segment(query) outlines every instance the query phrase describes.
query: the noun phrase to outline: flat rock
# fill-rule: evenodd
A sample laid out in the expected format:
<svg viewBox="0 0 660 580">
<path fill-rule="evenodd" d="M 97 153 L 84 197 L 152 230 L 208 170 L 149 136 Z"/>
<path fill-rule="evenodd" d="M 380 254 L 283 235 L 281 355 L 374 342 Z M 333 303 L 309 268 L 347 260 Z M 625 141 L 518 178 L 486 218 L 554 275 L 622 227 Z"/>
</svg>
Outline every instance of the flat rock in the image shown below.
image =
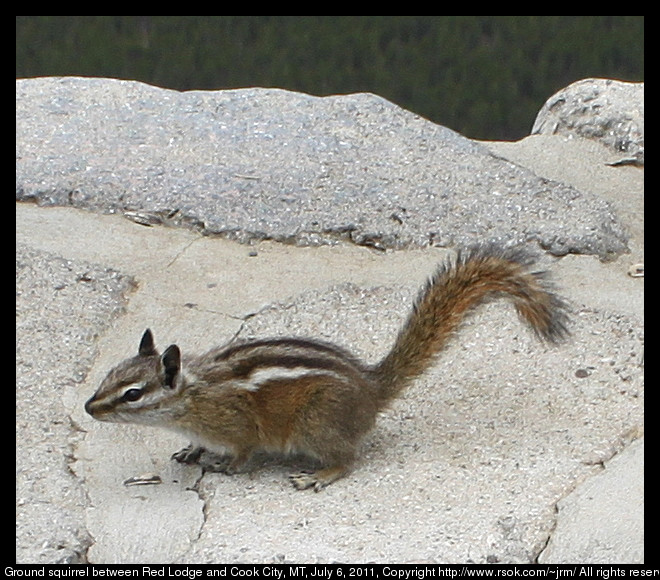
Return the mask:
<svg viewBox="0 0 660 580">
<path fill-rule="evenodd" d="M 567 563 L 571 562 L 607 564 L 621 564 L 625 553 L 625 563 L 644 563 L 644 443 L 642 438 L 631 444 L 625 453 L 612 459 L 599 475 L 587 480 L 572 493 L 558 503 L 559 517 L 557 527 L 546 548 L 539 558 L 539 563 Z M 631 478 L 631 473 L 639 475 Z M 587 528 L 587 521 L 592 524 Z"/>
<path fill-rule="evenodd" d="M 232 478 L 171 462 L 170 455 L 188 443 L 180 435 L 146 427 L 100 423 L 85 414 L 83 406 L 112 365 L 135 353 L 143 328 L 152 327 L 159 347 L 176 342 L 184 353 L 199 352 L 232 339 L 279 335 L 312 336 L 339 343 L 368 361 L 376 361 L 389 347 L 421 283 L 447 252 L 437 249 L 378 252 L 347 244 L 306 249 L 266 241 L 255 245 L 256 255 L 234 242 L 170 228 L 146 228 L 113 215 L 100 215 L 69 208 L 43 208 L 17 203 L 17 241 L 30 251 L 19 252 L 19 263 L 35 266 L 20 269 L 20 373 L 32 372 L 33 381 L 17 390 L 17 436 L 32 445 L 19 444 L 21 477 L 18 562 L 86 561 L 92 563 L 174 562 L 179 563 L 222 562 L 534 562 L 555 529 L 555 503 L 623 451 L 644 421 L 642 278 L 629 278 L 616 263 L 603 263 L 590 256 L 545 257 L 563 294 L 575 308 L 571 341 L 551 348 L 537 342 L 520 324 L 509 304 L 494 302 L 475 312 L 432 370 L 384 413 L 362 446 L 355 472 L 319 494 L 296 491 L 285 478 L 291 466 L 275 463 Z M 105 321 L 105 286 L 91 283 L 107 272 L 135 282 L 132 293 L 114 289 L 114 304 L 126 293 L 127 307 L 110 311 L 111 327 Z M 85 377 L 72 381 L 68 361 L 82 359 L 92 347 L 98 353 Z M 159 475 L 163 484 L 125 487 L 125 480 L 151 472 Z M 100 309 L 99 338 L 79 333 Z M 582 522 L 585 538 L 604 533 L 589 519 Z M 60 488 L 79 489 L 78 501 L 64 503 Z M 58 439 L 48 434 L 58 426 L 77 425 Z M 637 536 L 629 534 L 618 546 L 638 549 Z M 620 481 L 617 492 L 629 495 L 637 488 Z M 629 480 L 642 477 L 637 468 L 623 471 Z M 627 551 L 617 550 L 613 558 L 632 562 Z M 545 561 L 563 561 L 561 547 Z M 88 292 L 92 302 L 80 303 L 77 292 Z M 53 406 L 43 420 L 32 413 Z M 65 277 L 59 272 L 61 263 L 73 271 Z M 618 300 L 626 292 L 635 299 Z"/>
<path fill-rule="evenodd" d="M 38 563 L 82 563 L 92 541 L 83 521 L 88 495 L 83 484 L 71 471 L 73 445 L 82 438 L 81 429 L 69 418 L 65 401 L 81 387 L 97 353 L 95 342 L 99 334 L 106 330 L 111 320 L 122 312 L 125 304 L 124 296 L 132 286 L 132 280 L 114 270 L 82 261 L 70 260 L 17 243 L 16 251 L 16 561 Z"/>
<path fill-rule="evenodd" d="M 329 244 L 341 239 L 379 248 L 462 244 L 484 239 L 536 242 L 553 254 L 584 253 L 607 257 L 627 250 L 627 235 L 608 202 L 568 185 L 539 177 L 527 169 L 494 155 L 483 145 L 422 118 L 372 94 L 317 97 L 275 89 L 176 92 L 130 81 L 65 77 L 16 80 L 16 197 L 43 205 L 64 205 L 111 213 L 126 213 L 137 222 L 188 226 L 207 234 L 220 235 L 244 242 L 269 239 L 301 245 Z"/>
</svg>

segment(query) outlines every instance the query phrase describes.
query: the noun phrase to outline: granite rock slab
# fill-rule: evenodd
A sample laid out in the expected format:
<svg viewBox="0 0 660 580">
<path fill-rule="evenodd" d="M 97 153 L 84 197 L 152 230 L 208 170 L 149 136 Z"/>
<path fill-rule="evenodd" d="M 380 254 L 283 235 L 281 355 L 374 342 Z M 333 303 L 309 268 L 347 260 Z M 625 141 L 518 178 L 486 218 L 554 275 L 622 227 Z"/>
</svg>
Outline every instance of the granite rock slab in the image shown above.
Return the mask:
<svg viewBox="0 0 660 580">
<path fill-rule="evenodd" d="M 482 144 L 411 113 L 374 94 L 358 94 L 318 97 L 283 90 L 254 88 L 234 90 L 177 92 L 130 81 L 96 78 L 50 77 L 16 80 L 16 199 L 44 205 L 72 206 L 102 213 L 122 213 L 139 223 L 181 226 L 247 243 L 267 239 L 300 245 L 321 245 L 343 240 L 380 249 L 455 245 L 487 240 L 536 243 L 552 254 L 583 253 L 609 258 L 627 250 L 627 233 L 608 202 L 563 183 L 551 181 L 493 154 Z"/>
</svg>

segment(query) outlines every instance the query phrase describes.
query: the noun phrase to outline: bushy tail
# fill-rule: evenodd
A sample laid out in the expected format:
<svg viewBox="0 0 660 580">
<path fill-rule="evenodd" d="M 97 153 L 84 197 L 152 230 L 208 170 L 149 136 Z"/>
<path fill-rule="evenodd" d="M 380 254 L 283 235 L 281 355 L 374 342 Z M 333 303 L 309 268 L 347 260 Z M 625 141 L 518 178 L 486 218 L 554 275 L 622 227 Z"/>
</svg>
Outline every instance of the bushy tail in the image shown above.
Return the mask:
<svg viewBox="0 0 660 580">
<path fill-rule="evenodd" d="M 556 343 L 568 334 L 567 325 L 568 319 L 566 303 L 552 292 L 544 272 L 532 271 L 533 257 L 520 248 L 505 248 L 489 245 L 460 250 L 456 259 L 442 264 L 421 291 L 392 349 L 374 369 L 382 388 L 383 405 L 396 397 L 411 380 L 423 373 L 446 344 L 465 316 L 474 308 L 491 298 L 505 295 L 511 298 L 521 318 L 528 323 L 540 339 Z"/>
</svg>

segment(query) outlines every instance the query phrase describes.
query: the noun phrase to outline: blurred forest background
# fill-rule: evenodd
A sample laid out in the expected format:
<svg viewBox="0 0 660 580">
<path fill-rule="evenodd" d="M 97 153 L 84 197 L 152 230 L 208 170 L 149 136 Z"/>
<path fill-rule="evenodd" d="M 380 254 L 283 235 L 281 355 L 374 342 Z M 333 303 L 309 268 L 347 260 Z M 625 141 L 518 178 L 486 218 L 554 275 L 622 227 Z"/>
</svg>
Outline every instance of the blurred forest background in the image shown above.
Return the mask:
<svg viewBox="0 0 660 580">
<path fill-rule="evenodd" d="M 369 91 L 386 98 L 400 106 L 475 139 L 517 140 L 529 133 L 539 107 L 555 92 L 572 82 L 589 76 L 643 82 L 644 58 L 644 16 L 156 16 L 16 16 L 16 77 L 71 75 L 98 76 L 137 80 L 176 90 L 276 87 L 320 95 Z"/>
</svg>

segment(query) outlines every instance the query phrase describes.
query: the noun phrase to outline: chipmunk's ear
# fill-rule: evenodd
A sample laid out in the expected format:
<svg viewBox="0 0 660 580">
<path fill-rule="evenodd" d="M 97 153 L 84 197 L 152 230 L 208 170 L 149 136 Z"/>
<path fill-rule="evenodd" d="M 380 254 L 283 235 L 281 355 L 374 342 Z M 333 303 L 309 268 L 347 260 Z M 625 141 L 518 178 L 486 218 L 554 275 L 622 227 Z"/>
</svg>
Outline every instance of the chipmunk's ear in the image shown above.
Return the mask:
<svg viewBox="0 0 660 580">
<path fill-rule="evenodd" d="M 173 389 L 176 387 L 175 381 L 179 375 L 181 366 L 180 357 L 180 351 L 177 345 L 170 345 L 165 351 L 162 356 L 161 359 L 164 375 L 164 385 L 166 388 Z"/>
<path fill-rule="evenodd" d="M 139 347 L 138 354 L 141 356 L 151 356 L 157 354 L 152 333 L 150 329 L 146 329 L 142 337 Z"/>
</svg>

